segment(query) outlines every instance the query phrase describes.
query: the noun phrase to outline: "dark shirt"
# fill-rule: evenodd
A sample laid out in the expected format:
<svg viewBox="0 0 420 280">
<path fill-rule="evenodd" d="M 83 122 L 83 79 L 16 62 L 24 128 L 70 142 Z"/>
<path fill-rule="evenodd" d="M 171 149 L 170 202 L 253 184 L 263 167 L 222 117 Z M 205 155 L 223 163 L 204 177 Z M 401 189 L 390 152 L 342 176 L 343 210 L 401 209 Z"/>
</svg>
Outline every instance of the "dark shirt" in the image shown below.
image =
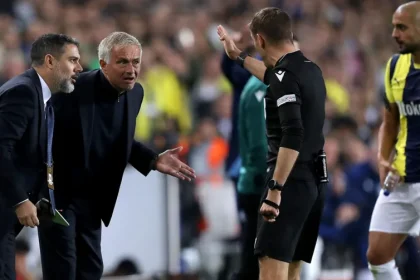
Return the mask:
<svg viewBox="0 0 420 280">
<path fill-rule="evenodd" d="M 96 178 L 103 177 L 103 171 L 113 167 L 107 166 L 103 166 L 103 163 L 113 162 L 119 156 L 124 155 L 125 151 L 122 144 L 125 139 L 123 133 L 125 125 L 126 99 L 126 93 L 120 94 L 108 81 L 102 72 L 100 72 L 100 78 L 96 87 L 94 99 L 95 104 L 93 129 L 90 156 L 90 162 L 94 162 L 96 164 L 91 164 L 89 172 L 91 178 Z"/>
<path fill-rule="evenodd" d="M 81 197 L 88 197 L 97 195 L 97 188 L 101 188 L 102 180 L 107 180 L 107 170 L 112 170 L 112 166 L 105 166 L 104 163 L 112 163 L 125 154 L 124 146 L 122 141 L 126 140 L 126 136 L 123 132 L 126 125 L 126 110 L 127 102 L 125 93 L 119 96 L 117 92 L 111 85 L 101 71 L 94 84 L 94 112 L 92 130 L 92 140 L 90 145 L 89 162 L 95 164 L 90 164 L 86 170 L 85 166 L 83 136 L 80 118 L 79 104 L 77 102 L 72 105 L 72 110 L 70 114 L 56 113 L 56 130 L 54 146 L 55 152 L 54 160 L 57 167 L 57 172 L 64 173 L 59 176 L 60 181 L 56 181 L 57 186 L 65 185 L 66 187 L 61 188 L 56 187 L 58 192 L 71 192 L 74 196 Z M 57 97 L 64 98 L 58 94 Z M 63 137 L 68 139 L 59 139 Z M 72 143 L 70 145 L 63 143 Z M 56 107 L 60 111 L 59 106 Z M 92 94 L 87 92 L 85 94 Z"/>
<path fill-rule="evenodd" d="M 280 147 L 289 148 L 300 152 L 297 163 L 302 163 L 311 162 L 324 145 L 323 128 L 325 116 L 325 104 L 326 92 L 324 80 L 321 71 L 317 65 L 306 58 L 300 50 L 287 54 L 280 58 L 272 69 L 268 68 L 264 76 L 264 81 L 268 86 L 265 100 L 266 122 L 268 145 L 268 152 L 267 163 L 273 165 L 276 161 L 278 152 Z"/>
<path fill-rule="evenodd" d="M 274 68 L 267 70 L 264 76 L 264 81 L 268 86 L 265 101 L 266 122 L 268 145 L 268 153 L 267 164 L 275 164 L 278 152 L 280 147 L 290 148 L 299 152 L 298 162 L 305 162 L 312 161 L 314 157 L 324 146 L 324 138 L 322 130 L 324 125 L 325 113 L 325 104 L 326 92 L 324 80 L 322 73 L 318 66 L 306 58 L 300 50 L 295 52 L 286 54 L 277 61 Z"/>
<path fill-rule="evenodd" d="M 247 70 L 239 66 L 224 53 L 222 57 L 221 68 L 223 73 L 230 82 L 233 88 L 232 108 L 232 130 L 230 134 L 229 143 L 229 150 L 225 165 L 226 171 L 228 171 L 239 155 L 239 143 L 238 120 L 239 108 L 240 96 L 243 89 L 245 85 L 248 81 L 251 75 Z"/>
</svg>

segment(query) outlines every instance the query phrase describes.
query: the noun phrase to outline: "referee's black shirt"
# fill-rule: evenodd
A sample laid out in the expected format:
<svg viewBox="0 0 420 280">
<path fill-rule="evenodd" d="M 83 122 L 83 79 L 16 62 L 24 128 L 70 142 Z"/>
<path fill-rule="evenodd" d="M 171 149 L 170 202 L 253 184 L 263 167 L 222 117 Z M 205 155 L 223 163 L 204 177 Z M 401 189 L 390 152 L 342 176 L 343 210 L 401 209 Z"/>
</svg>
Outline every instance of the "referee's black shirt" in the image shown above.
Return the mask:
<svg viewBox="0 0 420 280">
<path fill-rule="evenodd" d="M 297 164 L 312 161 L 318 152 L 322 149 L 324 144 L 323 129 L 325 114 L 325 108 L 326 90 L 324 80 L 320 68 L 314 63 L 306 58 L 300 50 L 287 54 L 280 58 L 273 68 L 267 68 L 264 77 L 264 83 L 268 85 L 265 101 L 266 124 L 268 145 L 268 156 L 267 161 L 269 165 L 275 164 L 280 146 L 299 151 L 299 156 L 297 160 Z"/>
</svg>

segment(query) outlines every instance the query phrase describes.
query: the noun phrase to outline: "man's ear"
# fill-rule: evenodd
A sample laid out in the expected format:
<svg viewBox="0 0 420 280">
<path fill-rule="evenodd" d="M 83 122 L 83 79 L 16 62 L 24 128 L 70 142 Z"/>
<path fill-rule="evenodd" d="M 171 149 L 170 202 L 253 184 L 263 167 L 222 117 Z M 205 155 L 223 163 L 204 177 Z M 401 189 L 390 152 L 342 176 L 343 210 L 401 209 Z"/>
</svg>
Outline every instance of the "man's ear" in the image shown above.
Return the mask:
<svg viewBox="0 0 420 280">
<path fill-rule="evenodd" d="M 106 60 L 105 62 L 102 58 L 99 62 L 100 66 L 103 71 L 105 71 L 105 69 L 107 65 Z"/>
<path fill-rule="evenodd" d="M 266 41 L 265 41 L 264 37 L 259 34 L 256 34 L 258 43 L 261 48 L 264 49 L 265 49 L 266 45 Z"/>
<path fill-rule="evenodd" d="M 53 69 L 54 68 L 54 64 L 56 63 L 55 59 L 51 54 L 47 54 L 44 58 L 44 62 L 45 66 L 49 69 Z"/>
</svg>

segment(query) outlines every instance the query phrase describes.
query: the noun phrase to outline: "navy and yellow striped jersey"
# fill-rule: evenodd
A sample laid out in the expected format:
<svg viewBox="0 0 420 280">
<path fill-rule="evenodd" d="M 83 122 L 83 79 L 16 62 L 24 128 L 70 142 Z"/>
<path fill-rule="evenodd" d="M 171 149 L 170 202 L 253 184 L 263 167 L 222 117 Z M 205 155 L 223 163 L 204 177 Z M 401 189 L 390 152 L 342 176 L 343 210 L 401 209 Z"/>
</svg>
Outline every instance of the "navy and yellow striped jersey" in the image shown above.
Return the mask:
<svg viewBox="0 0 420 280">
<path fill-rule="evenodd" d="M 399 112 L 399 131 L 396 146 L 396 155 L 393 162 L 393 165 L 401 176 L 404 176 L 405 182 L 420 182 L 420 65 L 415 64 L 411 54 L 397 54 L 390 58 L 387 64 L 384 83 L 385 83 L 386 102 L 397 104 Z"/>
</svg>

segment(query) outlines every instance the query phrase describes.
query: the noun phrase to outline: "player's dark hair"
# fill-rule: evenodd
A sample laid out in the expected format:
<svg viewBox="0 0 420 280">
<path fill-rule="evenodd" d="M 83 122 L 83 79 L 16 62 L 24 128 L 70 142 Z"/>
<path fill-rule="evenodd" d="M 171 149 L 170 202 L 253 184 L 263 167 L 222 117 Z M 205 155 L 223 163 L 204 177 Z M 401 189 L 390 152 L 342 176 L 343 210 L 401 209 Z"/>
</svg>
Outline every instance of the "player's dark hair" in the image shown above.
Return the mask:
<svg viewBox="0 0 420 280">
<path fill-rule="evenodd" d="M 293 42 L 292 24 L 290 16 L 284 11 L 278 8 L 269 7 L 261 10 L 256 13 L 253 18 L 249 26 L 251 31 L 253 35 L 261 34 L 266 37 L 264 38 L 273 44 L 277 44 L 286 41 Z"/>
<path fill-rule="evenodd" d="M 38 66 L 43 65 L 45 56 L 49 54 L 57 58 L 59 58 L 64 52 L 64 47 L 69 44 L 75 45 L 79 48 L 79 42 L 74 39 L 73 38 L 63 34 L 44 34 L 35 40 L 32 45 L 31 52 L 31 62 L 32 66 Z"/>
</svg>

